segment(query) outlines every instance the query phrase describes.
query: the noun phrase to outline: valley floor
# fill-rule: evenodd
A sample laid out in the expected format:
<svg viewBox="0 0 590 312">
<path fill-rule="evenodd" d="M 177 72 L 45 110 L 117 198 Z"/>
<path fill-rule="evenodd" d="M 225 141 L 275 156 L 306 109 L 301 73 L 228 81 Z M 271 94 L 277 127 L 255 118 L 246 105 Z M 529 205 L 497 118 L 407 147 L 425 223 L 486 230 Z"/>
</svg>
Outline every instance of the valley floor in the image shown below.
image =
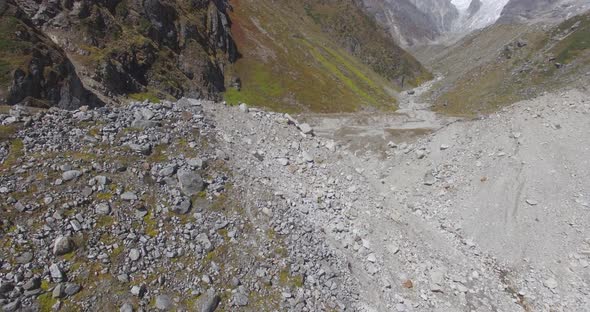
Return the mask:
<svg viewBox="0 0 590 312">
<path fill-rule="evenodd" d="M 0 117 L 4 124 L 0 149 L 0 239 L 0 302 L 4 311 L 32 310 L 119 311 L 155 310 L 200 311 L 448 311 L 590 311 L 590 93 L 573 89 L 517 103 L 495 114 L 474 121 L 437 116 L 416 100 L 428 85 L 403 96 L 398 113 L 378 115 L 326 115 L 298 116 L 304 125 L 288 115 L 189 99 L 158 104 L 143 103 L 72 112 L 54 109 L 39 113 L 16 107 Z"/>
<path fill-rule="evenodd" d="M 435 118 L 420 105 L 409 101 L 400 114 L 381 116 L 306 116 L 319 136 L 303 135 L 281 115 L 259 111 L 242 112 L 237 108 L 223 108 L 212 104 L 204 109 L 214 116 L 219 132 L 233 156 L 235 169 L 244 175 L 243 182 L 272 192 L 278 201 L 284 201 L 302 222 L 316 229 L 342 262 L 341 279 L 359 293 L 346 304 L 359 311 L 590 311 L 590 271 L 590 156 L 590 94 L 572 89 L 515 104 L 498 113 L 479 120 L 465 121 Z"/>
</svg>

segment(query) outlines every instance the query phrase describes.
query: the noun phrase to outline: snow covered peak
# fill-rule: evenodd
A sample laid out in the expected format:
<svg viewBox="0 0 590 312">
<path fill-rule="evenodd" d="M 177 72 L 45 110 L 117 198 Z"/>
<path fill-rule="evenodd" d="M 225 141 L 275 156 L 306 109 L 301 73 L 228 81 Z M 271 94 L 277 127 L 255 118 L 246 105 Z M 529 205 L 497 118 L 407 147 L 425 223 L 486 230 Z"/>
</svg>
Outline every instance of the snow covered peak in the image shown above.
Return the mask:
<svg viewBox="0 0 590 312">
<path fill-rule="evenodd" d="M 510 0 L 452 0 L 452 3 L 457 7 L 460 12 L 460 16 L 455 25 L 455 30 L 458 32 L 466 32 L 486 27 L 496 22 L 500 16 L 504 7 Z M 475 5 L 478 1 L 479 5 Z"/>
</svg>

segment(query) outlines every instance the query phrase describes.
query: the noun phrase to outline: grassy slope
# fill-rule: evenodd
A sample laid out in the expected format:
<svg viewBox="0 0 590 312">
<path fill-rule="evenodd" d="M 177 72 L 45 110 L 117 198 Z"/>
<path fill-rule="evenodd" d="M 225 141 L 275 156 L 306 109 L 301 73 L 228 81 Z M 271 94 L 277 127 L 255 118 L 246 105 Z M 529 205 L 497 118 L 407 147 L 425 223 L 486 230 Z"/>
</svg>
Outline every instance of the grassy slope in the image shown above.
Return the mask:
<svg viewBox="0 0 590 312">
<path fill-rule="evenodd" d="M 519 25 L 500 25 L 494 26 L 462 41 L 452 50 L 436 62 L 447 64 L 436 69 L 450 76 L 434 90 L 435 111 L 456 115 L 473 115 L 489 113 L 499 108 L 517 101 L 534 97 L 545 91 L 556 90 L 563 87 L 581 85 L 579 77 L 585 77 L 590 67 L 590 13 L 571 19 L 549 30 L 544 30 L 540 27 L 530 27 Z M 526 41 L 528 45 L 518 48 L 514 44 L 509 53 L 504 50 L 504 46 L 517 40 Z M 571 26 L 580 21 L 580 26 L 572 31 Z M 556 67 L 556 63 L 565 64 L 560 68 Z M 483 51 L 492 55 L 477 54 Z"/>
<path fill-rule="evenodd" d="M 326 35 L 327 31 L 314 21 L 313 7 L 306 7 L 303 2 L 259 0 L 232 1 L 232 32 L 242 56 L 233 68 L 234 72 L 242 81 L 242 90 L 229 89 L 225 95 L 225 99 L 232 104 L 243 102 L 276 110 L 291 112 L 307 111 L 326 112 L 338 112 L 353 111 L 365 107 L 377 109 L 393 109 L 395 102 L 393 84 L 371 69 L 358 58 L 352 56 L 337 43 L 337 38 Z M 413 76 L 407 81 L 416 81 L 418 76 Z M 420 75 L 425 72 L 418 63 Z M 355 27 L 365 27 L 360 21 Z M 328 14 L 324 6 L 322 14 Z M 425 74 L 422 79 L 429 78 Z"/>
</svg>

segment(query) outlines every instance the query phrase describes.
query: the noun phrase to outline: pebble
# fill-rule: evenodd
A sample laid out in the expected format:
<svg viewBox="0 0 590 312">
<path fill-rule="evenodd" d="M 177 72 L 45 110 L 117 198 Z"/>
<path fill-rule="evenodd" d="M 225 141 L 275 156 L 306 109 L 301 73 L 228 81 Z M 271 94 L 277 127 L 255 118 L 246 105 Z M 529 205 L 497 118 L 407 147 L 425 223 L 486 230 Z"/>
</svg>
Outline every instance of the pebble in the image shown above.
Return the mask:
<svg viewBox="0 0 590 312">
<path fill-rule="evenodd" d="M 552 278 L 546 279 L 543 283 L 544 286 L 552 290 L 556 288 L 558 285 L 557 281 L 554 279 Z"/>
<path fill-rule="evenodd" d="M 58 256 L 66 254 L 72 251 L 74 247 L 73 241 L 72 241 L 70 237 L 63 236 L 59 236 L 54 242 L 53 247 L 53 253 Z"/>
<path fill-rule="evenodd" d="M 121 195 L 121 199 L 127 201 L 133 201 L 138 200 L 138 196 L 135 193 L 131 192 L 126 192 Z"/>
<path fill-rule="evenodd" d="M 159 295 L 156 297 L 155 304 L 156 309 L 160 310 L 161 311 L 167 311 L 171 309 L 173 305 L 173 304 L 169 296 L 165 295 Z"/>
<path fill-rule="evenodd" d="M 139 260 L 140 256 L 140 254 L 139 250 L 135 249 L 131 249 L 129 253 L 129 256 L 130 260 L 135 261 Z"/>
<path fill-rule="evenodd" d="M 305 123 L 299 125 L 299 129 L 300 129 L 302 133 L 307 134 L 311 134 L 313 133 L 313 129 L 309 124 Z"/>
<path fill-rule="evenodd" d="M 64 172 L 62 175 L 62 180 L 67 182 L 78 178 L 82 175 L 82 172 L 77 170 L 71 170 Z"/>
<path fill-rule="evenodd" d="M 107 215 L 111 212 L 111 208 L 109 204 L 107 203 L 98 203 L 95 208 L 95 212 L 100 215 Z"/>
</svg>

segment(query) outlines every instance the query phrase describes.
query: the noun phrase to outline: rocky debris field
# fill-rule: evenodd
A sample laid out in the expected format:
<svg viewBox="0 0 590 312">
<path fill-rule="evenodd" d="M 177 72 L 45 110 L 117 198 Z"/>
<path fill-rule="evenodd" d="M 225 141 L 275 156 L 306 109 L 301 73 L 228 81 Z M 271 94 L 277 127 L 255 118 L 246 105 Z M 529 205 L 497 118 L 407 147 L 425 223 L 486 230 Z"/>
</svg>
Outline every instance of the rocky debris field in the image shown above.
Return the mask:
<svg viewBox="0 0 590 312">
<path fill-rule="evenodd" d="M 307 116 L 308 124 L 287 115 L 240 106 L 231 108 L 220 103 L 184 99 L 174 103 L 136 103 L 123 107 L 69 112 L 55 109 L 37 112 L 15 107 L 0 115 L 2 126 L 0 193 L 2 214 L 0 278 L 0 298 L 4 311 L 32 310 L 147 311 L 587 311 L 589 274 L 588 156 L 589 96 L 582 91 L 567 91 L 520 103 L 482 120 L 431 122 L 433 133 L 416 136 L 407 141 L 392 141 L 384 129 L 396 126 L 376 121 L 374 130 L 359 131 L 355 140 L 330 134 L 329 124 Z M 405 107 L 410 123 L 422 125 L 420 118 L 434 116 Z M 358 143 L 368 134 L 373 142 L 380 131 L 385 141 L 360 148 Z"/>
<path fill-rule="evenodd" d="M 267 188 L 248 187 L 249 178 L 234 170 L 233 159 L 246 157 L 226 148 L 224 142 L 219 143 L 215 122 L 202 110 L 206 102 L 184 99 L 174 103 L 137 103 L 124 107 L 107 107 L 96 109 L 32 111 L 23 107 L 12 107 L 0 115 L 2 139 L 0 150 L 0 212 L 2 219 L 0 234 L 0 305 L 4 311 L 143 311 L 285 310 L 304 311 L 343 309 L 349 304 L 345 283 L 339 281 L 338 260 L 305 222 L 290 215 L 286 203 L 271 204 L 274 196 Z"/>
</svg>

